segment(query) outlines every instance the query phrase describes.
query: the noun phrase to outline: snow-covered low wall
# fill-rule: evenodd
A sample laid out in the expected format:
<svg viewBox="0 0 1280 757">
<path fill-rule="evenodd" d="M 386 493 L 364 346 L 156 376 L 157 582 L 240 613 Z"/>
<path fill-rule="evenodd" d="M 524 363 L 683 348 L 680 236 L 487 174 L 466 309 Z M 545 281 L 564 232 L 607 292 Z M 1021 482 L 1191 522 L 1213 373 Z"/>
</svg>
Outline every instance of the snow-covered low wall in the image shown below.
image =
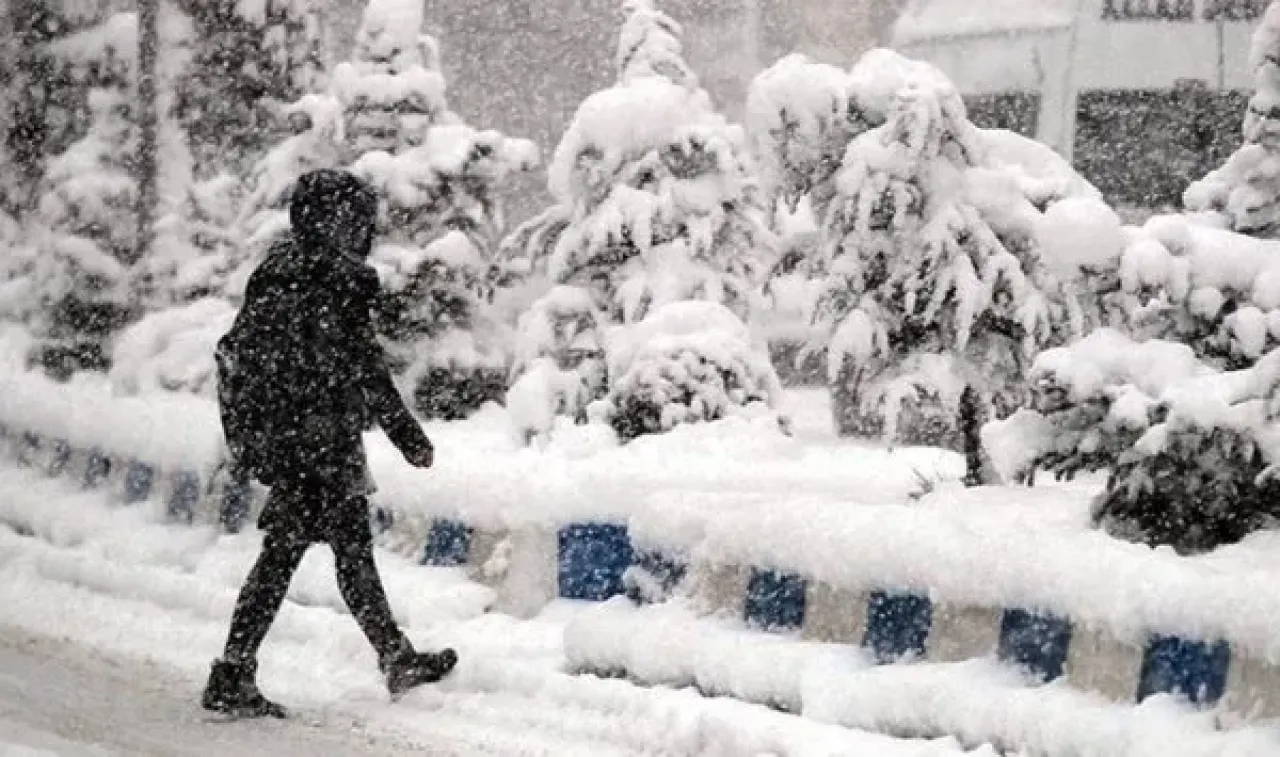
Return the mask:
<svg viewBox="0 0 1280 757">
<path fill-rule="evenodd" d="M 1087 528 L 1089 487 L 1081 485 L 966 490 L 948 483 L 963 467 L 948 456 L 894 458 L 886 451 L 847 445 L 777 446 L 742 438 L 720 449 L 692 429 L 620 448 L 529 450 L 476 431 L 462 433 L 456 423 L 433 426 L 441 463 L 429 473 L 408 468 L 380 434 L 369 436 L 382 544 L 428 565 L 465 567 L 475 579 L 496 589 L 495 610 L 530 616 L 557 598 L 603 602 L 571 626 L 565 650 L 576 669 L 655 683 L 685 685 L 867 726 L 828 697 L 811 698 L 811 667 L 797 661 L 845 656 L 874 671 L 886 663 L 914 662 L 920 669 L 990 659 L 1022 667 L 1028 683 L 1050 681 L 1129 703 L 1167 692 L 1247 718 L 1280 716 L 1280 592 L 1275 591 L 1280 536 L 1264 533 L 1213 554 L 1190 558 L 1119 541 Z M 214 405 L 198 398 L 122 399 L 95 385 L 60 386 L 28 373 L 0 377 L 0 443 L 20 462 L 116 492 L 123 503 L 163 497 L 174 520 L 243 527 L 263 492 L 235 486 L 219 473 L 222 443 Z M 915 713 L 880 713 L 873 725 L 910 732 L 928 730 Z M 733 641 L 742 654 L 704 653 L 705 627 Z M 1014 736 L 989 732 L 972 735 L 1001 743 Z M 924 484 L 930 464 L 942 484 Z"/>
</svg>

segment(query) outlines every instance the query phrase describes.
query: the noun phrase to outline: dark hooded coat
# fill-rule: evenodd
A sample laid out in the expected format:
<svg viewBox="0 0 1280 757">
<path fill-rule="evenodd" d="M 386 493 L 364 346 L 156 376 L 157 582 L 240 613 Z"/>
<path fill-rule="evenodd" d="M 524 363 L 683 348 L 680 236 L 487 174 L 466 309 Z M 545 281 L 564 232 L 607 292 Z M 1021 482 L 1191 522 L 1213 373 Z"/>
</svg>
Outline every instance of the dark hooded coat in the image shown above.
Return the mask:
<svg viewBox="0 0 1280 757">
<path fill-rule="evenodd" d="M 394 384 L 372 324 L 371 308 L 380 288 L 376 274 L 365 262 L 372 242 L 377 206 L 373 192 L 355 177 L 339 171 L 316 171 L 299 178 L 290 205 L 291 236 L 275 244 L 247 283 L 243 306 L 234 324 L 218 345 L 220 400 L 224 430 L 236 468 L 275 490 L 258 523 L 264 530 L 277 529 L 313 541 L 324 540 L 337 522 L 368 517 L 366 512 L 337 512 L 370 490 L 362 435 L 375 421 L 407 458 L 415 458 L 431 448 L 431 442 L 406 407 Z"/>
</svg>

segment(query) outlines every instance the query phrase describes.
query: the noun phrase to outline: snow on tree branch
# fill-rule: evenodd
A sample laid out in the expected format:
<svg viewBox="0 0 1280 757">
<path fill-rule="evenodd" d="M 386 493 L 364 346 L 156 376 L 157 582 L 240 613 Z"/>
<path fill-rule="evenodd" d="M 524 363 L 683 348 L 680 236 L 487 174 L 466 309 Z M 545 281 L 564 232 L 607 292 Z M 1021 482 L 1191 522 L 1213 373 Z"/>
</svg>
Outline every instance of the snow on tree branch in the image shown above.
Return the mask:
<svg viewBox="0 0 1280 757">
<path fill-rule="evenodd" d="M 1229 158 L 1224 165 L 1190 186 L 1184 194 L 1184 203 L 1189 210 L 1207 214 L 1215 219 L 1218 224 L 1242 233 L 1268 238 L 1280 238 L 1280 3 L 1272 1 L 1254 35 L 1249 60 L 1255 71 L 1255 91 L 1244 114 L 1243 128 L 1245 144 Z"/>
</svg>

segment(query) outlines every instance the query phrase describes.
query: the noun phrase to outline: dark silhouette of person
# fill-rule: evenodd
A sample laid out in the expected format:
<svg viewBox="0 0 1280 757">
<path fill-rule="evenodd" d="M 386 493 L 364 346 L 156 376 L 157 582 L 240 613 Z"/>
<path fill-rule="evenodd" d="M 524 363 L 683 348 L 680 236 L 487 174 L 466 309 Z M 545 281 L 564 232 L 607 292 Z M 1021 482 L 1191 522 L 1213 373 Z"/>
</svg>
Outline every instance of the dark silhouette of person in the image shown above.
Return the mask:
<svg viewBox="0 0 1280 757">
<path fill-rule="evenodd" d="M 419 654 L 395 623 L 375 562 L 367 496 L 372 490 L 362 436 L 376 422 L 414 467 L 429 468 L 435 459 L 432 443 L 406 407 L 394 384 L 373 328 L 371 310 L 379 288 L 376 273 L 365 263 L 374 238 L 378 199 L 369 186 L 347 172 L 320 169 L 298 179 L 290 201 L 290 236 L 274 244 L 250 279 L 235 323 L 217 346 L 219 404 L 234 477 L 256 479 L 271 490 L 257 524 L 264 533 L 262 549 L 238 596 L 223 656 L 214 662 L 201 702 L 206 709 L 241 716 L 286 716 L 285 708 L 261 695 L 256 683 L 257 653 L 283 602 L 291 579 L 311 543 L 328 543 L 334 552 L 338 587 L 353 616 L 375 650 L 392 696 L 444 677 L 458 661 L 453 649 Z"/>
</svg>

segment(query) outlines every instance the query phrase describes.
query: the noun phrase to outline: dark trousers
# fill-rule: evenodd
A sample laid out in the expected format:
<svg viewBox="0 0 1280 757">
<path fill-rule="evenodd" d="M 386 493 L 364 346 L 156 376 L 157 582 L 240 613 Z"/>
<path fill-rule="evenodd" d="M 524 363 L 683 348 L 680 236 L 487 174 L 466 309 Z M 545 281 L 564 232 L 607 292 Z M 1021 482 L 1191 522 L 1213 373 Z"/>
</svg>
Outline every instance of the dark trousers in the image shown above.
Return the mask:
<svg viewBox="0 0 1280 757">
<path fill-rule="evenodd" d="M 348 609 L 383 662 L 410 644 L 396 624 L 375 564 L 367 501 L 360 495 L 329 503 L 324 519 L 333 525 L 324 529 L 322 538 L 282 526 L 288 518 L 266 528 L 262 549 L 239 594 L 231 622 L 224 657 L 228 662 L 254 659 L 285 598 L 289 584 L 307 549 L 316 540 L 328 541 L 334 552 L 338 587 Z M 323 495 L 309 487 L 301 490 L 273 490 L 267 509 L 296 511 L 302 498 L 308 498 L 306 509 L 325 508 Z"/>
</svg>

